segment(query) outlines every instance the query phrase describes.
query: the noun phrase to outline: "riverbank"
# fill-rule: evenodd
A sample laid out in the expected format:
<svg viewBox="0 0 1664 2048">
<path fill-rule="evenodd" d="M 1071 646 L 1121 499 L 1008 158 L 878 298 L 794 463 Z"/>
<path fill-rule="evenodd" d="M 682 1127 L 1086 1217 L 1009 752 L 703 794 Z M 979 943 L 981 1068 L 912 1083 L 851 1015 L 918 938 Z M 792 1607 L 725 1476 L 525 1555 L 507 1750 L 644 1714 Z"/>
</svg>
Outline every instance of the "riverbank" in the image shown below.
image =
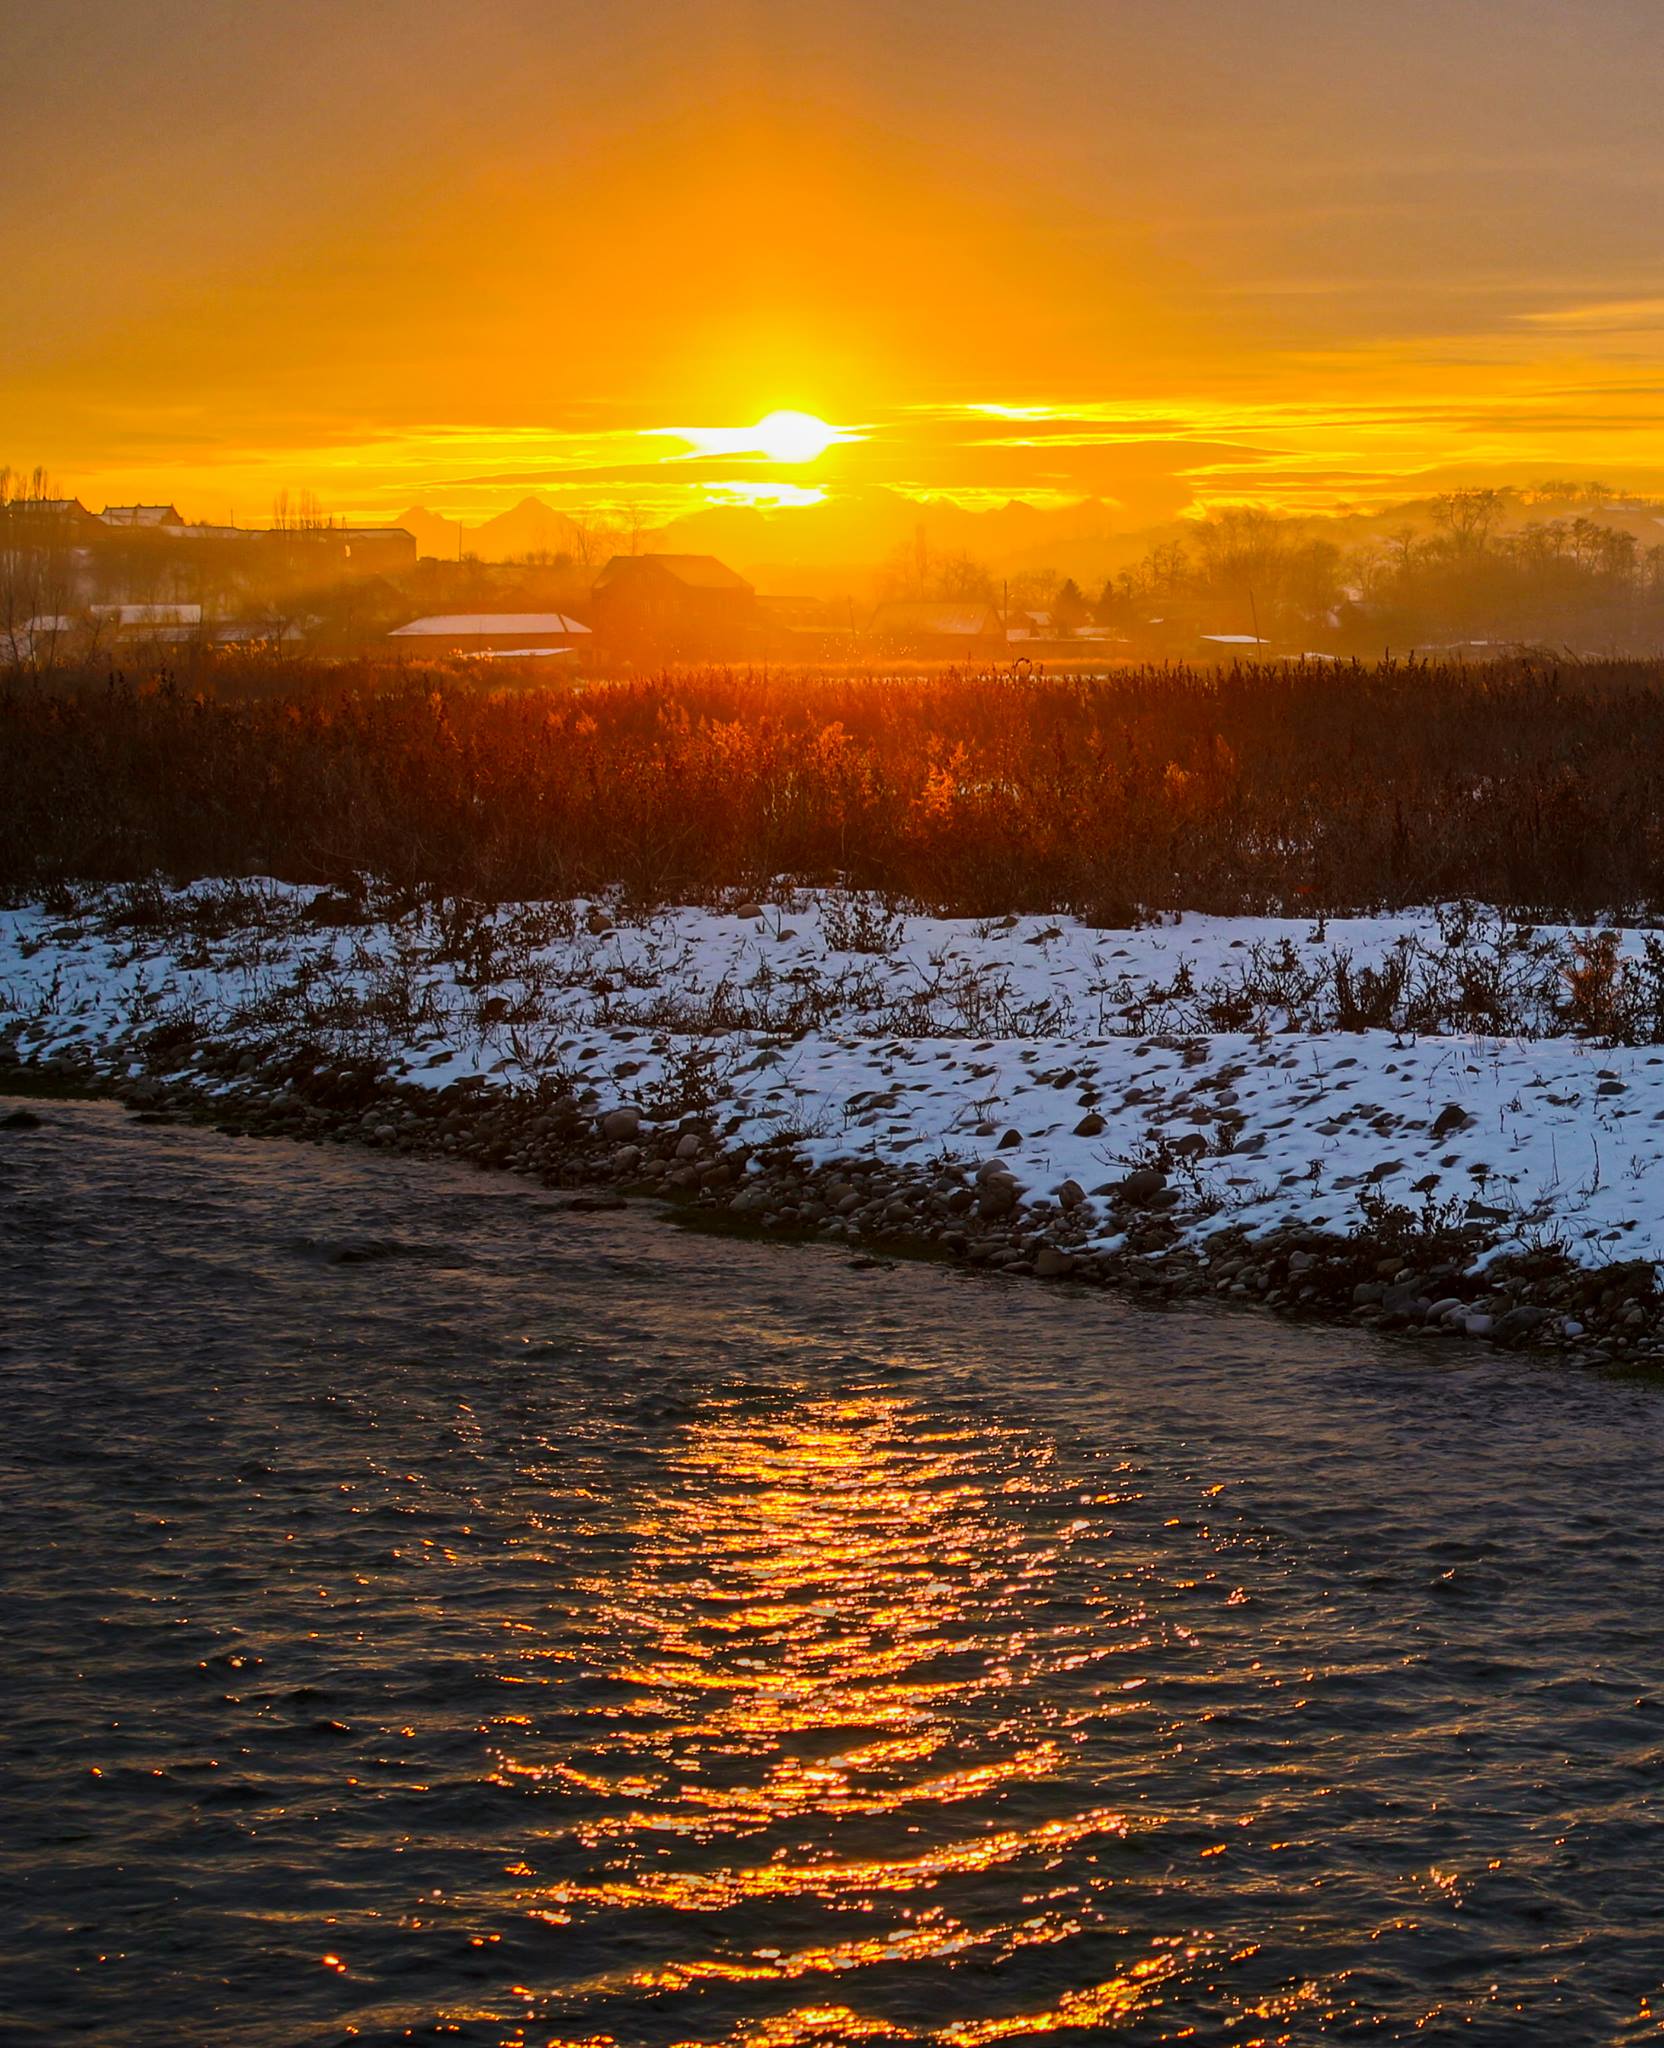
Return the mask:
<svg viewBox="0 0 1664 2048">
<path fill-rule="evenodd" d="M 254 883 L 97 891 L 0 913 L 0 1084 L 108 1089 L 148 1118 L 206 1117 L 223 1128 L 472 1161 L 571 1189 L 655 1196 L 712 1225 L 800 1236 L 1175 1300 L 1207 1295 L 1380 1326 L 1664 1362 L 1656 1263 L 1664 1254 L 1664 964 L 1652 935 L 1529 928 L 1467 910 L 1319 922 L 1191 917 L 1128 931 L 1095 930 L 1066 919 L 942 920 L 844 892 L 781 891 L 772 900 L 637 911 L 604 899 L 499 907 Z"/>
</svg>

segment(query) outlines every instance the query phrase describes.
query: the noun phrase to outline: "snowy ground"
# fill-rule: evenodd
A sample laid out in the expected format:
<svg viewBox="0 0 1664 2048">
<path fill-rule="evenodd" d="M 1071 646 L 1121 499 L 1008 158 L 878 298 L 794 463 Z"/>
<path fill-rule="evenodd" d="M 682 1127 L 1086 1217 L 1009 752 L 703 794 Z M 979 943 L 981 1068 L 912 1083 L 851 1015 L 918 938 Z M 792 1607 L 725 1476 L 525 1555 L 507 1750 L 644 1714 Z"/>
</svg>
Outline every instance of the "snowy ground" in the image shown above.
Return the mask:
<svg viewBox="0 0 1664 2048">
<path fill-rule="evenodd" d="M 804 891 L 758 906 L 627 914 L 615 905 L 438 906 L 352 905 L 307 889 L 264 883 L 91 895 L 74 906 L 0 911 L 0 1030 L 33 1059 L 91 1045 L 147 1071 L 191 1073 L 191 1048 L 223 1041 L 372 1055 L 409 1080 L 436 1087 L 469 1075 L 507 1086 L 567 1076 L 602 1109 L 633 1101 L 662 1116 L 703 1108 L 736 1140 L 792 1132 L 812 1160 L 862 1152 L 900 1161 L 998 1156 L 1035 1196 L 1072 1179 L 1091 1192 L 1140 1163 L 1159 1162 L 1202 1208 L 1201 1227 L 1305 1222 L 1347 1231 L 1375 1198 L 1489 1217 L 1503 1250 L 1559 1238 L 1581 1259 L 1664 1257 L 1664 1045 L 1664 951 L 1649 933 L 1619 933 L 1605 965 L 1591 936 L 1439 910 L 1330 922 L 1189 917 L 1138 931 L 1095 931 L 1065 919 L 950 920 L 896 912 L 870 899 Z"/>
</svg>

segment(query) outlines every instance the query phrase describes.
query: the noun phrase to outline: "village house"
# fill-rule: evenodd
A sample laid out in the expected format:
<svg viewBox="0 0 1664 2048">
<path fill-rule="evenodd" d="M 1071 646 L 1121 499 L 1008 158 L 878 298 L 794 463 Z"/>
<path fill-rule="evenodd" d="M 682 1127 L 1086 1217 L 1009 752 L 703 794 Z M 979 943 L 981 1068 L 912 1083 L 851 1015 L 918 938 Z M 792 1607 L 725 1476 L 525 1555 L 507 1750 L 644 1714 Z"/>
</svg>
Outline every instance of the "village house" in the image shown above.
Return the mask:
<svg viewBox="0 0 1664 2048">
<path fill-rule="evenodd" d="M 20 497 L 0 505 L 0 537 L 6 544 L 29 547 L 86 547 L 104 532 L 99 518 L 76 498 L 42 498 Z"/>
<path fill-rule="evenodd" d="M 888 651 L 917 658 L 960 661 L 993 659 L 1005 652 L 1008 637 L 998 606 L 975 601 L 942 602 L 893 600 L 878 605 L 868 626 L 868 638 Z"/>
<path fill-rule="evenodd" d="M 395 653 L 434 656 L 442 654 L 489 658 L 573 657 L 590 637 L 590 629 L 578 620 L 559 612 L 487 612 L 435 615 L 418 618 L 390 632 L 386 643 Z"/>
<path fill-rule="evenodd" d="M 593 589 L 591 611 L 597 643 L 610 659 L 671 661 L 725 658 L 750 651 L 756 642 L 761 620 L 753 586 L 714 557 L 695 555 L 614 556 L 600 572 Z"/>
<path fill-rule="evenodd" d="M 184 530 L 184 520 L 172 503 L 163 505 L 106 506 L 98 516 L 99 523 L 107 528 L 178 534 Z"/>
<path fill-rule="evenodd" d="M 95 604 L 89 608 L 89 615 L 101 639 L 118 643 L 179 643 L 199 638 L 203 628 L 203 607 L 198 603 L 150 603 Z"/>
<path fill-rule="evenodd" d="M 261 531 L 259 536 L 269 558 L 279 561 L 288 574 L 309 580 L 333 573 L 352 575 L 393 575 L 415 569 L 418 544 L 406 529 L 395 527 L 357 527 L 323 524 L 315 526 L 279 527 Z"/>
</svg>

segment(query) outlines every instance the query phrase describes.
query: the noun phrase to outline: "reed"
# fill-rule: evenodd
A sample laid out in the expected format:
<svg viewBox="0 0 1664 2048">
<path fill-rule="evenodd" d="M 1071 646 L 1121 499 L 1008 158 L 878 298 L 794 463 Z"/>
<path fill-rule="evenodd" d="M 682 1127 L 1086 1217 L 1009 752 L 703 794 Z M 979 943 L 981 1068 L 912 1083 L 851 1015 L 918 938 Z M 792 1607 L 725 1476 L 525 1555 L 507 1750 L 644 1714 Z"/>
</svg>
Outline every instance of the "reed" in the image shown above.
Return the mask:
<svg viewBox="0 0 1664 2048">
<path fill-rule="evenodd" d="M 88 675 L 0 691 L 0 887 L 17 899 L 62 883 L 256 874 L 345 885 L 357 877 L 488 900 L 562 897 L 618 885 L 643 904 L 835 879 L 951 914 L 1064 911 L 1112 925 L 1164 910 L 1318 914 L 1467 898 L 1528 918 L 1644 920 L 1664 910 L 1664 662 L 1532 663 L 1245 666 L 1222 672 L 1142 667 L 1107 676 L 790 674 L 716 670 L 557 688 L 449 671 L 247 662 L 137 678 Z"/>
</svg>

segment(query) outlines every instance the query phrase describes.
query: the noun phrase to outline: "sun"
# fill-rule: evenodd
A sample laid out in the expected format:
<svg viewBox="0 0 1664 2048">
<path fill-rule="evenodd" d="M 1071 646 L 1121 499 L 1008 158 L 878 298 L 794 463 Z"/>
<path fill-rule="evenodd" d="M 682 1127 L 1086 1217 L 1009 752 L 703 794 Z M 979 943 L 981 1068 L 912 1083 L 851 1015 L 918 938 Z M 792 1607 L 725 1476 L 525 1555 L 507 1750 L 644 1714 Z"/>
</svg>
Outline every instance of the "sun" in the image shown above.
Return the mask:
<svg viewBox="0 0 1664 2048">
<path fill-rule="evenodd" d="M 775 410 L 759 421 L 753 431 L 754 446 L 769 460 L 785 464 L 811 463 L 840 438 L 839 431 L 814 415 L 794 410 Z"/>
</svg>

